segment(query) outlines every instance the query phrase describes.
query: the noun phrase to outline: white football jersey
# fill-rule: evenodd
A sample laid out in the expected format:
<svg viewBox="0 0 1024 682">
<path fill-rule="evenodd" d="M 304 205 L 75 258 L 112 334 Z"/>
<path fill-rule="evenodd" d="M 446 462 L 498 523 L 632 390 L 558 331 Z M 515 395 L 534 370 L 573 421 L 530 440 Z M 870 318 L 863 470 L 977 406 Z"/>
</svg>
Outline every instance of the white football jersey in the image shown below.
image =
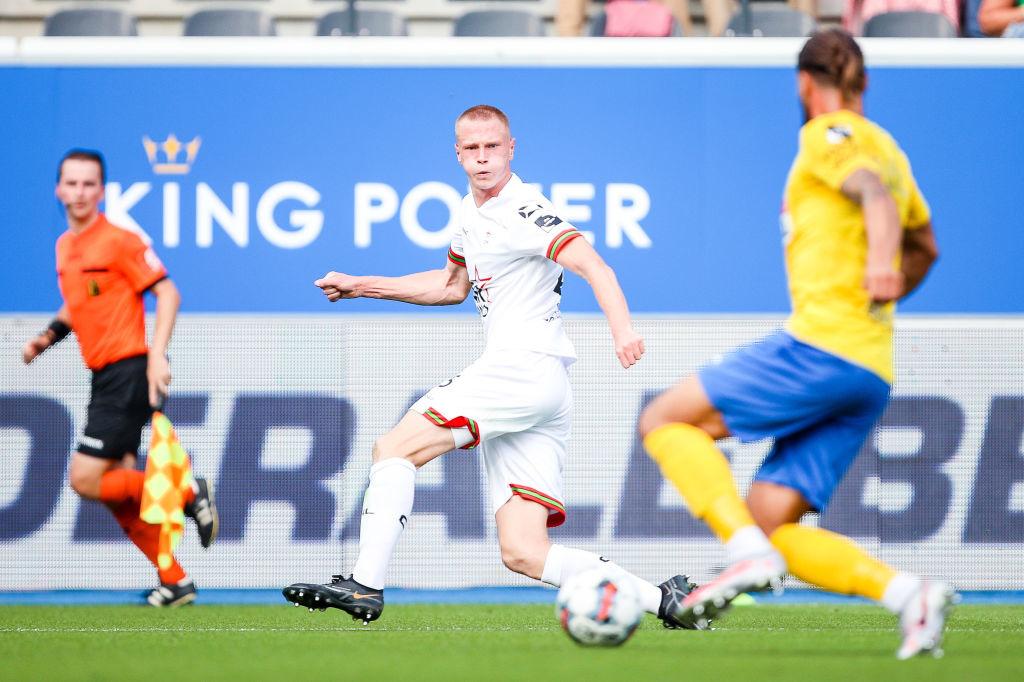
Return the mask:
<svg viewBox="0 0 1024 682">
<path fill-rule="evenodd" d="M 551 203 L 534 187 L 524 183 L 514 174 L 499 194 L 477 207 L 471 193 L 464 197 L 458 217 L 458 229 L 452 241 L 448 256 L 453 263 L 465 266 L 472 284 L 472 295 L 484 324 L 487 350 L 518 349 L 530 350 L 575 360 L 575 350 L 564 332 L 559 308 L 563 269 L 554 259 L 565 245 L 583 234 L 557 216 Z"/>
</svg>

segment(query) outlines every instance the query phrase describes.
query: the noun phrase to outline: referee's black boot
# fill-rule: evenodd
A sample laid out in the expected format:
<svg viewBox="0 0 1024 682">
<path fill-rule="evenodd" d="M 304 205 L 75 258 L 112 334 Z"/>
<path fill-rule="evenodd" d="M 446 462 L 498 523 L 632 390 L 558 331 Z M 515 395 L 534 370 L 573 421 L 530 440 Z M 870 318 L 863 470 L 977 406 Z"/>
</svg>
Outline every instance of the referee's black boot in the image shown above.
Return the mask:
<svg viewBox="0 0 1024 682">
<path fill-rule="evenodd" d="M 219 518 L 214 499 L 213 486 L 204 478 L 195 478 L 195 496 L 193 501 L 185 506 L 184 513 L 195 521 L 201 544 L 203 548 L 208 548 L 216 540 L 219 524 Z"/>
<path fill-rule="evenodd" d="M 297 583 L 284 588 L 282 592 L 285 598 L 296 606 L 306 606 L 311 611 L 318 610 L 322 611 L 329 607 L 340 609 L 351 615 L 354 620 L 362 620 L 365 625 L 380 617 L 384 607 L 383 590 L 365 587 L 350 577 L 346 578 L 336 574 L 328 584 L 317 584 Z"/>
<path fill-rule="evenodd" d="M 163 583 L 147 594 L 146 600 L 149 605 L 156 607 L 176 607 L 192 603 L 196 598 L 197 590 L 192 580 L 187 577 L 177 583 Z"/>
</svg>

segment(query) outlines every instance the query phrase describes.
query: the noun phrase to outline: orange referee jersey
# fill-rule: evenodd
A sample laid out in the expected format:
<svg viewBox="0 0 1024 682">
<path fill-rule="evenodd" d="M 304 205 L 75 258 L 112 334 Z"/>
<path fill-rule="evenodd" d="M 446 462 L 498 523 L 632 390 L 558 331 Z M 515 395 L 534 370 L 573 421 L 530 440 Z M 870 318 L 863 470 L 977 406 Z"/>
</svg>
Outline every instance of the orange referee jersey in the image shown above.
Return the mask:
<svg viewBox="0 0 1024 682">
<path fill-rule="evenodd" d="M 56 246 L 57 274 L 62 295 L 86 365 L 95 371 L 124 358 L 146 354 L 148 350 L 145 338 L 143 292 L 167 276 L 164 266 L 151 248 L 136 233 L 114 226 L 100 213 L 95 222 L 77 234 L 67 230 L 58 240 Z"/>
</svg>

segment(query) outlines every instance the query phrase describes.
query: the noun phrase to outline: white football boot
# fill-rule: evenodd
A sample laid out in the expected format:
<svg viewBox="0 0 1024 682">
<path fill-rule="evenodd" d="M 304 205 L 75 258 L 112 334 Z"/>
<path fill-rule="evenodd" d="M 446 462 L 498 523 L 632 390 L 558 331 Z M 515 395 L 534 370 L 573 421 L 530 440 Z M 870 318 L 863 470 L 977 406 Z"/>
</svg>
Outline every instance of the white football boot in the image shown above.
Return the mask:
<svg viewBox="0 0 1024 682">
<path fill-rule="evenodd" d="M 941 657 L 943 653 L 941 645 L 946 619 L 951 607 L 959 601 L 959 597 L 950 585 L 941 582 L 922 580 L 920 588 L 907 602 L 900 615 L 900 619 L 903 635 L 903 642 L 897 652 L 897 659 L 905 660 L 916 655 L 929 653 L 935 657 Z"/>
<path fill-rule="evenodd" d="M 699 587 L 686 596 L 676 617 L 683 622 L 693 623 L 697 629 L 705 629 L 711 619 L 716 618 L 727 609 L 732 601 L 741 594 L 771 589 L 777 592 L 781 591 L 782 579 L 786 571 L 786 564 L 781 555 L 773 551 L 769 553 L 735 562 L 713 580 Z"/>
</svg>

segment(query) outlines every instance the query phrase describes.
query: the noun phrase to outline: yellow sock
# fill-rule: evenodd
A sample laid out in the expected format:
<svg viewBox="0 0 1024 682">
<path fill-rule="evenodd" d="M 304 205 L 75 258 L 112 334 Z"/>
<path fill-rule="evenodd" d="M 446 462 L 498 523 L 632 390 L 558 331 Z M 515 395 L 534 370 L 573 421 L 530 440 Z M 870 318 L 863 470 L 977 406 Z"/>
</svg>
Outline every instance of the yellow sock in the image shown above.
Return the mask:
<svg viewBox="0 0 1024 682">
<path fill-rule="evenodd" d="M 658 463 L 663 474 L 679 492 L 695 516 L 705 521 L 723 542 L 728 540 L 737 529 L 755 524 L 750 512 L 738 494 L 727 460 L 707 433 L 696 427 L 686 424 L 673 423 L 657 428 L 644 438 L 644 446 L 650 456 Z"/>
<path fill-rule="evenodd" d="M 863 596 L 877 601 L 881 600 L 887 586 L 896 573 L 893 569 L 871 556 L 848 538 L 826 530 L 792 524 L 786 524 L 779 527 L 770 537 L 770 541 L 785 559 L 790 573 L 804 581 L 833 592 Z"/>
</svg>

